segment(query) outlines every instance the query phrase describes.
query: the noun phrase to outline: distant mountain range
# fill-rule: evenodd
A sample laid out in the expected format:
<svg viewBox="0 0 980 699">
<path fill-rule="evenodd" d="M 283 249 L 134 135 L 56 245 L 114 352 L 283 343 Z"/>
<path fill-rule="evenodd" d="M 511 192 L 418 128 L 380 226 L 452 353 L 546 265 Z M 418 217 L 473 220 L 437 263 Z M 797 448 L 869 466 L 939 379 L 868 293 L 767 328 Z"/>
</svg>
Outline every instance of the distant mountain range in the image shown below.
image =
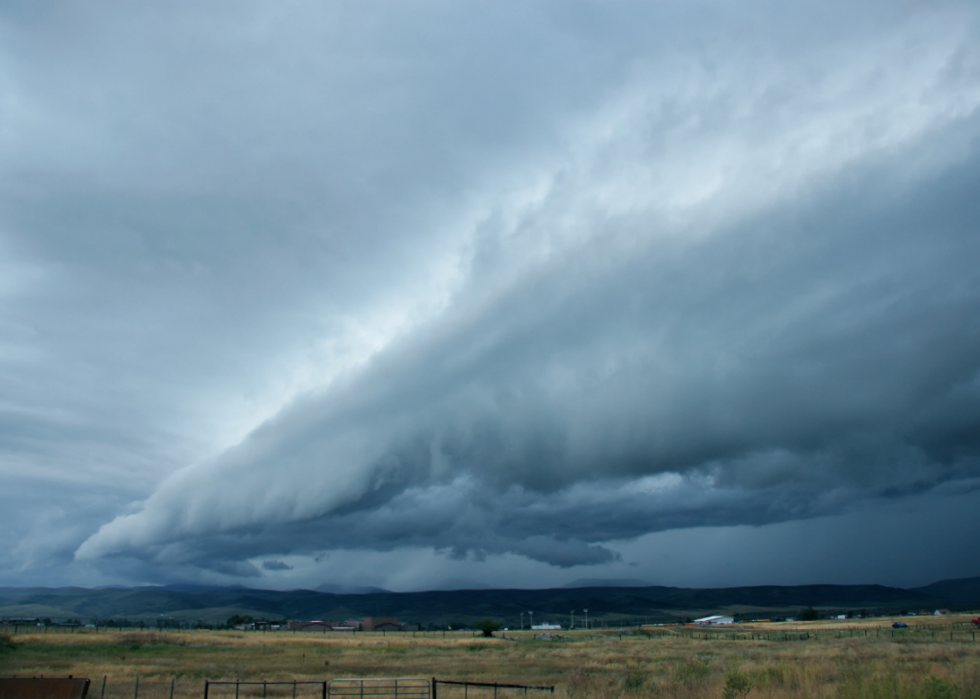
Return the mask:
<svg viewBox="0 0 980 699">
<path fill-rule="evenodd" d="M 161 618 L 189 622 L 219 623 L 236 614 L 268 619 L 308 619 L 341 620 L 372 615 L 394 615 L 405 621 L 427 624 L 460 624 L 491 616 L 510 626 L 519 625 L 522 613 L 534 612 L 535 622 L 567 620 L 571 609 L 578 617 L 587 608 L 590 619 L 609 624 L 668 621 L 720 612 L 750 616 L 782 616 L 795 614 L 801 607 L 812 606 L 827 613 L 863 610 L 868 612 L 931 611 L 937 608 L 980 609 L 980 577 L 940 581 L 927 586 L 906 589 L 876 585 L 832 585 L 764 586 L 706 589 L 653 586 L 623 586 L 612 584 L 531 590 L 513 589 L 453 590 L 397 593 L 376 588 L 276 591 L 231 587 L 213 588 L 191 585 L 125 588 L 0 588 L 0 618 L 103 619 L 127 619 L 152 623 Z"/>
<path fill-rule="evenodd" d="M 324 584 L 313 588 L 314 591 L 335 594 L 387 594 L 392 592 L 383 588 L 368 586 L 357 586 L 330 584 Z"/>
<path fill-rule="evenodd" d="M 610 579 L 588 578 L 582 578 L 566 584 L 561 587 L 566 588 L 599 587 L 651 587 L 650 583 L 646 581 L 634 579 Z"/>
</svg>

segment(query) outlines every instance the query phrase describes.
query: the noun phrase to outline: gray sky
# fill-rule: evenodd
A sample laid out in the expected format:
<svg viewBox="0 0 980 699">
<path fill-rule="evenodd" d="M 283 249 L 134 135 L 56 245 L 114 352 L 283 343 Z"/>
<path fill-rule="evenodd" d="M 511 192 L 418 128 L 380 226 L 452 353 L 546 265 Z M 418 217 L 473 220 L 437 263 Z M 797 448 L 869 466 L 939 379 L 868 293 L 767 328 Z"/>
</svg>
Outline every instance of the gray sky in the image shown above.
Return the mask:
<svg viewBox="0 0 980 699">
<path fill-rule="evenodd" d="M 692 586 L 840 582 L 914 585 L 980 573 L 974 547 L 980 525 L 980 10 L 971 2 L 539 2 L 8 2 L 0 10 L 0 585 L 208 582 L 284 589 L 330 583 L 406 590 L 445 585 L 551 586 L 582 578 L 625 578 Z"/>
</svg>

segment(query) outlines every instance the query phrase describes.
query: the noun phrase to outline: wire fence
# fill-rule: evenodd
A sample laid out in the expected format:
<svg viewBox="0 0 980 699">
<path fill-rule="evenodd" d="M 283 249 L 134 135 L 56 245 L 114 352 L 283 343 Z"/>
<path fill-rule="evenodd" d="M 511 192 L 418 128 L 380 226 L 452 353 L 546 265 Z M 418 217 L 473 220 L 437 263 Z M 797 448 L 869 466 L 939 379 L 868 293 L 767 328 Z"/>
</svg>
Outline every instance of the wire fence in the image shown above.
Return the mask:
<svg viewBox="0 0 980 699">
<path fill-rule="evenodd" d="M 475 699 L 499 699 L 543 691 L 553 693 L 556 687 L 495 682 L 417 678 L 337 678 L 330 680 L 251 681 L 241 680 L 204 680 L 203 699 L 326 699 L 334 697 L 342 699 L 470 699 L 470 694 Z M 48 678 L 11 678 L 8 683 L 19 682 L 26 686 L 15 692 L 16 696 L 54 696 L 46 685 L 53 683 L 84 683 L 87 687 L 87 699 L 186 699 L 201 697 L 201 681 L 137 677 L 130 680 L 111 680 L 104 675 L 101 680 Z"/>
<path fill-rule="evenodd" d="M 538 686 L 504 683 L 494 683 L 459 680 L 440 680 L 432 678 L 432 699 L 469 699 L 471 690 L 473 694 L 473 699 L 488 699 L 491 695 L 495 699 L 499 697 L 514 697 L 520 695 L 527 695 L 529 691 L 546 691 L 554 694 L 555 686 Z"/>
<path fill-rule="evenodd" d="M 213 681 L 207 680 L 204 687 L 204 699 L 229 699 L 233 696 L 236 699 L 261 697 L 265 699 L 302 699 L 316 697 L 323 699 L 327 696 L 328 681 L 243 681 L 239 680 L 231 681 Z"/>
<path fill-rule="evenodd" d="M 622 640 L 651 638 L 656 639 L 688 639 L 710 641 L 742 641 L 787 642 L 819 640 L 823 641 L 859 638 L 891 639 L 930 642 L 977 642 L 977 626 L 945 625 L 941 628 L 936 625 L 909 625 L 897 628 L 889 626 L 824 627 L 817 629 L 788 628 L 784 629 L 764 629 L 740 628 L 738 624 L 710 627 L 668 627 L 619 632 L 617 637 Z"/>
<path fill-rule="evenodd" d="M 426 678 L 338 678 L 330 681 L 327 688 L 327 697 L 355 697 L 359 699 L 366 697 L 400 699 L 429 699 L 432 691 L 432 686 Z"/>
</svg>

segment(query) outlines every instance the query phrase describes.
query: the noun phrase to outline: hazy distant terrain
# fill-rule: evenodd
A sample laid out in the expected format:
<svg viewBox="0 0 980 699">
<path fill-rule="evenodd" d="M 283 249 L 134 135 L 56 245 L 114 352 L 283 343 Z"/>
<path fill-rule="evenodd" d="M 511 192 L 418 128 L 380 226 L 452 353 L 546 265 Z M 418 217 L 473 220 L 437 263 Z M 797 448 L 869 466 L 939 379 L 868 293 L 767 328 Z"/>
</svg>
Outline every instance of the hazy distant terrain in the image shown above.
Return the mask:
<svg viewBox="0 0 980 699">
<path fill-rule="evenodd" d="M 123 618 L 147 620 L 163 617 L 186 621 L 222 622 L 233 614 L 246 614 L 259 618 L 327 619 L 338 620 L 369 615 L 397 615 L 400 619 L 424 624 L 466 622 L 491 615 L 507 624 L 518 625 L 522 612 L 528 622 L 532 611 L 536 621 L 568 621 L 571 610 L 580 620 L 586 608 L 592 620 L 609 623 L 628 621 L 667 621 L 716 612 L 765 616 L 792 615 L 803 606 L 813 606 L 827 613 L 863 610 L 868 612 L 929 611 L 939 608 L 963 609 L 980 606 L 980 577 L 937 582 L 920 588 L 906 589 L 876 585 L 833 585 L 765 586 L 707 589 L 695 589 L 657 586 L 635 587 L 606 586 L 527 590 L 513 589 L 340 594 L 309 590 L 277 591 L 240 588 L 184 589 L 158 587 L 89 589 L 81 588 L 0 588 L 0 617 L 34 617 L 96 619 Z"/>
</svg>

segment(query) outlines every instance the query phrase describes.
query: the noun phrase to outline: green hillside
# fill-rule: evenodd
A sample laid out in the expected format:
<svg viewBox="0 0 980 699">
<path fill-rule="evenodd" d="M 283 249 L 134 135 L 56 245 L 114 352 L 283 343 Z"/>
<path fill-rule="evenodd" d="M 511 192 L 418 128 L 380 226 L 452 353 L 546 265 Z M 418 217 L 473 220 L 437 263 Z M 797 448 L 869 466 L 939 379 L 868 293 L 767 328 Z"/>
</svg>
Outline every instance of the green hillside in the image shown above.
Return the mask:
<svg viewBox="0 0 980 699">
<path fill-rule="evenodd" d="M 64 608 L 45 605 L 33 604 L 0 606 L 0 619 L 22 618 L 27 619 L 35 618 L 42 619 L 46 618 L 55 619 L 62 619 L 77 616 L 73 611 Z"/>
</svg>

